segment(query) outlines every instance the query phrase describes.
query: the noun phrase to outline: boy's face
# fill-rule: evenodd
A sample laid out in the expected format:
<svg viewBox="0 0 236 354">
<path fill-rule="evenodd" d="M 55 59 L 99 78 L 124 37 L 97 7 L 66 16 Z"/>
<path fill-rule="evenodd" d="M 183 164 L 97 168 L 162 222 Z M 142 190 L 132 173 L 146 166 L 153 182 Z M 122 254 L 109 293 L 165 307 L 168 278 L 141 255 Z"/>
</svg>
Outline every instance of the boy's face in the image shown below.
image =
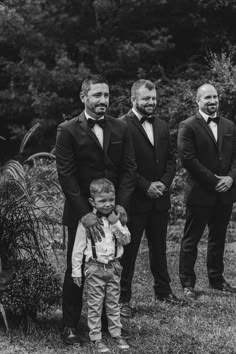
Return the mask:
<svg viewBox="0 0 236 354">
<path fill-rule="evenodd" d="M 89 198 L 89 200 L 92 206 L 98 211 L 106 215 L 110 213 L 115 207 L 115 193 L 113 192 L 108 192 L 110 193 L 102 192 L 104 193 L 95 194 L 93 198 Z"/>
</svg>

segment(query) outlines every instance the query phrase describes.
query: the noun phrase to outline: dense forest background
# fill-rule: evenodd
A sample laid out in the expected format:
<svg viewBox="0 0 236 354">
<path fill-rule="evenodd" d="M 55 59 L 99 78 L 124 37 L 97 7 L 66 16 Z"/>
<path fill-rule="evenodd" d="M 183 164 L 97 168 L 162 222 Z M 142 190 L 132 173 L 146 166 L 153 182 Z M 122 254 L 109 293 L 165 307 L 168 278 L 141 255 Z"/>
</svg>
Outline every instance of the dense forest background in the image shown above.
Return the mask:
<svg viewBox="0 0 236 354">
<path fill-rule="evenodd" d="M 86 74 L 92 72 L 105 74 L 110 83 L 111 91 L 110 114 L 117 117 L 127 111 L 130 106 L 130 85 L 139 78 L 146 78 L 156 82 L 158 95 L 158 107 L 157 112 L 160 118 L 169 122 L 172 134 L 176 135 L 178 124 L 195 110 L 194 95 L 197 87 L 207 81 L 213 82 L 219 90 L 221 102 L 221 114 L 232 120 L 236 119 L 236 0 L 49 0 L 8 0 L 0 2 L 0 134 L 10 140 L 11 155 L 16 152 L 24 135 L 35 123 L 39 122 L 40 126 L 31 138 L 30 152 L 50 151 L 55 144 L 56 126 L 68 115 L 76 115 L 83 109 L 79 98 L 80 84 Z"/>
</svg>

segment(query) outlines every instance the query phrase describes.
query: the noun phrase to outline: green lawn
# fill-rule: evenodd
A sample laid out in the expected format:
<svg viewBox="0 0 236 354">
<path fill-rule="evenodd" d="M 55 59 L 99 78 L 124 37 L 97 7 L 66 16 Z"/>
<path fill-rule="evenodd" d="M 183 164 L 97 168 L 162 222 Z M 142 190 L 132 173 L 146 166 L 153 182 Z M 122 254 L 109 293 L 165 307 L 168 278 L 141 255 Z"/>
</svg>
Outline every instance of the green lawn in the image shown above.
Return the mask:
<svg viewBox="0 0 236 354">
<path fill-rule="evenodd" d="M 144 239 L 138 257 L 133 289 L 133 304 L 137 310 L 133 319 L 123 321 L 124 328 L 128 331 L 127 340 L 131 347 L 130 353 L 176 353 L 180 354 L 197 353 L 227 354 L 236 353 L 236 296 L 224 294 L 209 289 L 206 274 L 205 259 L 205 241 L 201 241 L 196 269 L 198 279 L 196 289 L 199 293 L 198 301 L 191 306 L 182 307 L 166 305 L 162 303 L 155 303 L 153 299 L 152 280 L 149 269 L 147 244 Z M 33 333 L 27 335 L 20 329 L 11 324 L 12 329 L 10 339 L 5 335 L 2 318 L 0 321 L 0 353 L 8 354 L 13 353 L 21 354 L 32 353 L 36 354 L 45 353 L 51 354 L 58 353 L 93 353 L 93 349 L 89 343 L 86 321 L 86 305 L 80 326 L 80 331 L 83 336 L 83 345 L 70 347 L 63 345 L 60 337 L 61 317 L 61 309 L 56 309 L 46 316 L 39 317 L 39 321 Z M 179 243 L 168 242 L 168 261 L 173 290 L 178 296 L 182 296 L 178 275 L 178 265 Z M 229 243 L 226 248 L 225 257 L 225 277 L 231 283 L 236 285 L 236 243 Z M 107 344 L 112 345 L 108 335 L 106 334 Z M 114 347 L 113 353 L 119 353 Z"/>
</svg>

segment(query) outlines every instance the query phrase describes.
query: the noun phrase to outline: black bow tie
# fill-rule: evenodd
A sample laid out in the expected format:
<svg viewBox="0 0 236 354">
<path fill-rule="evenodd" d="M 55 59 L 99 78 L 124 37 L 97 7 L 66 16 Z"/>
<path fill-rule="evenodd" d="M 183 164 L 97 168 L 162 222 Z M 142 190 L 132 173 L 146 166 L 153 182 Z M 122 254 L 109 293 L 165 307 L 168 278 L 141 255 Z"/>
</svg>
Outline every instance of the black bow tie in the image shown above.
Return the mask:
<svg viewBox="0 0 236 354">
<path fill-rule="evenodd" d="M 103 130 L 105 126 L 105 120 L 104 118 L 95 120 L 96 119 L 88 118 L 87 121 L 88 126 L 92 129 L 93 128 L 95 124 L 98 124 Z"/>
<path fill-rule="evenodd" d="M 153 117 L 155 116 L 143 116 L 140 120 L 140 124 L 142 124 L 146 121 L 152 124 L 153 123 L 155 118 Z"/>
<path fill-rule="evenodd" d="M 217 124 L 219 123 L 219 119 L 221 119 L 219 117 L 215 117 L 215 118 L 208 117 L 207 122 L 207 124 L 210 124 L 210 122 L 213 122 Z"/>
</svg>

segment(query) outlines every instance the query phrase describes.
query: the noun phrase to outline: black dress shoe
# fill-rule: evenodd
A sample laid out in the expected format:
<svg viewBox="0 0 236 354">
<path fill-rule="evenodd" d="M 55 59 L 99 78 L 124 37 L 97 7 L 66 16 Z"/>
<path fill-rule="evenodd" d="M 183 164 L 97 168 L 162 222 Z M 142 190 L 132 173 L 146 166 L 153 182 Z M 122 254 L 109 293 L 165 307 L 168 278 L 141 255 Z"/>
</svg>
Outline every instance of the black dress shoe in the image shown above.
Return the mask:
<svg viewBox="0 0 236 354">
<path fill-rule="evenodd" d="M 68 327 L 64 327 L 62 334 L 62 338 L 64 343 L 68 345 L 71 345 L 80 343 L 79 337 L 77 333 L 76 332 L 75 328 Z"/>
<path fill-rule="evenodd" d="M 215 284 L 211 285 L 212 288 L 218 290 L 223 291 L 221 292 L 236 293 L 236 287 L 232 287 L 230 284 L 225 281 L 226 282 L 224 282 L 220 284 Z"/>
<path fill-rule="evenodd" d="M 155 296 L 156 300 L 157 300 L 168 303 L 174 305 L 184 305 L 185 303 L 185 301 L 176 297 L 173 293 L 168 293 L 170 294 L 156 294 Z"/>
</svg>

